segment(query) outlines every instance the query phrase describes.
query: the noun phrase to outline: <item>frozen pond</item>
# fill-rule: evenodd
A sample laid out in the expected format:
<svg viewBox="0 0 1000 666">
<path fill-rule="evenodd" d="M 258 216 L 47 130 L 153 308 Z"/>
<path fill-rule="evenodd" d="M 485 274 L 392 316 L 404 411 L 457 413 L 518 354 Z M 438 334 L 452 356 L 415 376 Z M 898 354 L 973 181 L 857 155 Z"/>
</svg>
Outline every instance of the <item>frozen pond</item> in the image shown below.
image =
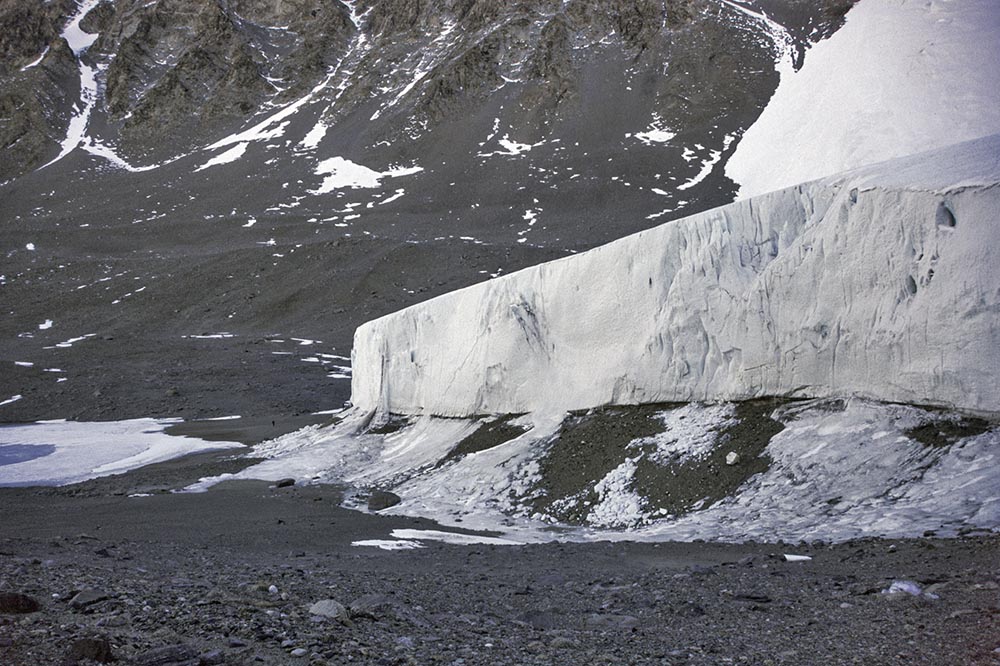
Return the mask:
<svg viewBox="0 0 1000 666">
<path fill-rule="evenodd" d="M 65 485 L 103 476 L 120 473 L 146 465 L 194 453 L 243 447 L 236 442 L 210 442 L 194 438 L 168 435 L 163 430 L 177 420 L 135 419 L 115 422 L 89 422 L 49 421 L 0 427 L 0 486 Z"/>
</svg>

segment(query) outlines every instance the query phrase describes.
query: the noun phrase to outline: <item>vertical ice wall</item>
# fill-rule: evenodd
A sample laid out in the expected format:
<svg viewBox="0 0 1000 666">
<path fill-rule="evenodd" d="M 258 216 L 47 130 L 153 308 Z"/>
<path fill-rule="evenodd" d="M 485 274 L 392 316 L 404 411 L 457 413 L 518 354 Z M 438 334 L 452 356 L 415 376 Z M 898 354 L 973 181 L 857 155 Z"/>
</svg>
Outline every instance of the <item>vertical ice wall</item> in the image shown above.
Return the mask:
<svg viewBox="0 0 1000 666">
<path fill-rule="evenodd" d="M 999 135 L 736 202 L 631 236 L 594 250 L 466 288 L 365 324 L 355 333 L 353 401 L 359 409 L 458 416 L 474 414 L 579 409 L 609 403 L 736 399 L 767 395 L 865 395 L 883 400 L 943 405 L 982 411 L 1000 411 L 1000 282 L 992 272 L 1000 263 L 1000 139 Z"/>
</svg>

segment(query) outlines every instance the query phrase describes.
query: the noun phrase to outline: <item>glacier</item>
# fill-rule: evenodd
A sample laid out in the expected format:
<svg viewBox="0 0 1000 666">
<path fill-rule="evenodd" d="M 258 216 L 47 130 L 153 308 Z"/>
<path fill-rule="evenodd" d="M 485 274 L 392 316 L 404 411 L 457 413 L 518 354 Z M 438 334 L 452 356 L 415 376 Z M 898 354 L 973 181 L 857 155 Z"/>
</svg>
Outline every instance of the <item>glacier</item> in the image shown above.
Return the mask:
<svg viewBox="0 0 1000 666">
<path fill-rule="evenodd" d="M 1000 528 L 1000 428 L 990 422 L 999 413 L 1000 287 L 988 269 L 1000 264 L 1000 134 L 771 192 L 656 227 L 581 254 L 480 283 L 369 322 L 358 329 L 353 354 L 352 402 L 329 427 L 311 427 L 256 446 L 253 455 L 265 460 L 234 475 L 205 479 L 187 489 L 198 492 L 220 481 L 243 478 L 347 484 L 346 506 L 362 509 L 368 488 L 390 489 L 403 499 L 387 513 L 435 518 L 442 524 L 493 530 L 522 541 L 610 539 L 819 539 L 834 541 L 863 537 L 945 536 Z M 740 442 L 719 433 L 739 420 L 732 402 L 767 396 L 789 398 L 768 413 L 779 427 L 760 454 L 768 463 L 719 500 L 697 500 L 674 515 L 644 491 L 636 472 L 644 461 L 667 467 L 732 451 Z M 604 406 L 665 403 L 657 417 L 663 433 L 607 445 L 617 461 L 572 495 L 547 496 L 545 462 L 569 423 Z M 501 440 L 481 449 L 462 445 L 499 424 L 508 428 Z M 958 428 L 945 445 L 926 441 L 917 432 L 924 428 Z M 580 525 L 567 526 L 556 513 L 573 503 L 583 508 Z M 991 419 L 968 422 L 970 412 Z"/>
<path fill-rule="evenodd" d="M 560 413 L 611 404 L 741 400 L 767 396 L 806 397 L 860 397 L 994 414 L 1000 411 L 1000 285 L 986 268 L 1000 265 L 1000 135 L 993 136 L 836 175 L 737 202 L 650 229 L 587 252 L 484 282 L 366 323 L 356 331 L 353 354 L 352 403 L 361 412 L 467 417 L 481 414 Z"/>
</svg>

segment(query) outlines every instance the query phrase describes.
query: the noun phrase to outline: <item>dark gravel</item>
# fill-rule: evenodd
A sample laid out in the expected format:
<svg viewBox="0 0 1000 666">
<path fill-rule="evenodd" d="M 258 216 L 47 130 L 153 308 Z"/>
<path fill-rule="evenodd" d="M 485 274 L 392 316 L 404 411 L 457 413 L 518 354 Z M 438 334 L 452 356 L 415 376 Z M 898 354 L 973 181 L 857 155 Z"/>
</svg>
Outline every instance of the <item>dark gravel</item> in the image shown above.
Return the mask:
<svg viewBox="0 0 1000 666">
<path fill-rule="evenodd" d="M 515 547 L 426 544 L 423 549 L 393 552 L 350 545 L 356 539 L 387 538 L 398 527 L 441 529 L 430 521 L 360 513 L 339 508 L 340 488 L 325 486 L 277 488 L 264 482 L 227 483 L 201 495 L 166 492 L 224 462 L 226 454 L 209 454 L 62 489 L 5 489 L 0 492 L 0 592 L 24 594 L 41 604 L 37 612 L 0 614 L 0 662 L 14 666 L 101 662 L 108 654 L 125 664 L 727 664 L 1000 664 L 1000 536 L 971 536 L 956 539 L 864 540 L 838 544 L 552 543 Z M 896 580 L 914 581 L 925 595 L 882 594 Z M 811 561 L 786 562 L 785 552 L 811 556 Z M 319 609 L 339 609 L 322 618 L 309 608 L 326 599 Z M 127 497 L 141 488 L 150 496 Z"/>
</svg>

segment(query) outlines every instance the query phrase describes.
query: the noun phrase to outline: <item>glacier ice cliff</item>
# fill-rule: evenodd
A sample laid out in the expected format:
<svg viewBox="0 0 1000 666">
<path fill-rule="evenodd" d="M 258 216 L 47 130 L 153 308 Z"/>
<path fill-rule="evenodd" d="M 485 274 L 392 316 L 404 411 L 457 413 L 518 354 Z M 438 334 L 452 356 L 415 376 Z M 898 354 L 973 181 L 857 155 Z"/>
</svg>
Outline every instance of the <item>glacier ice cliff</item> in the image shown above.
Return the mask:
<svg viewBox="0 0 1000 666">
<path fill-rule="evenodd" d="M 1000 282 L 992 271 L 1000 262 L 1000 134 L 836 175 L 741 201 L 653 228 L 598 248 L 457 291 L 367 323 L 358 329 L 354 341 L 352 401 L 362 411 L 459 416 L 489 413 L 559 412 L 607 404 L 748 399 L 763 396 L 854 396 L 991 413 L 1000 412 Z"/>
</svg>

